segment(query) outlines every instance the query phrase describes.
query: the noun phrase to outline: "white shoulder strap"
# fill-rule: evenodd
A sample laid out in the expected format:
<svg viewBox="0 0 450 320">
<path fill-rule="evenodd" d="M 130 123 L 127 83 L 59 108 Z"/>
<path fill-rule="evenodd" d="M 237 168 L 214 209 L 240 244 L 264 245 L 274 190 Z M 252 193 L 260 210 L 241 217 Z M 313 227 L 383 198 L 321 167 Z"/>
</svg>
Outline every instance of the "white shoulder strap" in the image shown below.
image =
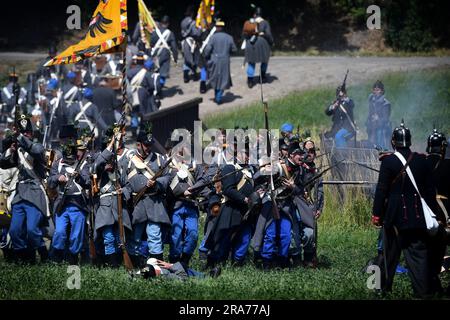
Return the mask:
<svg viewBox="0 0 450 320">
<path fill-rule="evenodd" d="M 414 177 L 410 168 L 408 164 L 406 171 L 412 183 L 421 198 L 420 192 L 416 184 Z M 406 165 L 406 160 L 401 153 L 397 152 L 394 153 L 404 166 Z"/>
</svg>

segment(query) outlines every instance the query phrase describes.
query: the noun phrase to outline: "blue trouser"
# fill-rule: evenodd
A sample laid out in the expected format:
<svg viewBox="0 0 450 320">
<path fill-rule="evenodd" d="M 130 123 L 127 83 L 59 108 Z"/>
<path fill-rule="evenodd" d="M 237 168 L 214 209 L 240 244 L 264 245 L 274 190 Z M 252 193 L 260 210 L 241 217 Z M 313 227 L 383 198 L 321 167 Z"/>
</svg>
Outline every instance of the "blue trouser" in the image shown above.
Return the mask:
<svg viewBox="0 0 450 320">
<path fill-rule="evenodd" d="M 223 261 L 227 259 L 230 248 L 232 251 L 232 256 L 234 261 L 243 261 L 247 253 L 251 240 L 252 230 L 250 225 L 242 226 L 241 230 L 237 231 L 238 227 L 231 228 L 224 232 L 224 235 L 221 239 L 216 250 L 213 250 L 209 257 L 216 261 Z M 230 238 L 235 234 L 234 239 Z"/>
<path fill-rule="evenodd" d="M 102 228 L 102 234 L 103 238 L 104 248 L 105 255 L 109 255 L 120 252 L 119 251 L 120 237 L 118 227 L 115 225 L 109 225 Z"/>
<path fill-rule="evenodd" d="M 130 124 L 131 128 L 136 128 L 136 130 L 139 126 L 139 120 L 137 112 L 133 112 L 135 111 L 131 112 L 131 122 Z"/>
<path fill-rule="evenodd" d="M 166 228 L 162 224 L 158 223 L 148 222 L 143 222 L 134 225 L 133 240 L 128 242 L 129 244 L 129 253 L 133 255 L 142 255 L 140 250 L 141 240 L 144 230 L 146 231 L 147 236 L 148 250 L 150 255 L 158 255 L 163 253 L 164 245 L 164 240 L 166 232 Z"/>
<path fill-rule="evenodd" d="M 291 239 L 291 222 L 288 217 L 281 213 L 280 219 L 272 221 L 266 229 L 263 242 L 263 247 L 261 253 L 261 258 L 268 260 L 272 260 L 278 248 L 278 256 L 285 258 L 289 257 L 288 256 Z"/>
<path fill-rule="evenodd" d="M 182 206 L 173 213 L 172 222 L 172 230 L 170 248 L 170 256 L 175 258 L 181 256 L 182 252 L 184 254 L 191 255 L 193 254 L 197 244 L 198 238 L 198 210 L 190 206 Z"/>
<path fill-rule="evenodd" d="M 203 81 L 207 81 L 208 76 L 207 71 L 208 70 L 204 67 L 203 66 L 200 70 L 200 80 Z"/>
<path fill-rule="evenodd" d="M 11 239 L 13 250 L 32 249 L 37 249 L 43 245 L 43 234 L 40 225 L 43 218 L 41 211 L 31 203 L 27 201 L 22 201 L 12 206 L 12 217 L 9 232 Z"/>
<path fill-rule="evenodd" d="M 347 140 L 351 138 L 353 135 L 352 133 L 347 130 L 343 128 L 336 133 L 335 138 L 335 142 L 336 148 L 344 148 L 348 146 L 347 144 Z"/>
<path fill-rule="evenodd" d="M 223 95 L 224 91 L 224 90 L 215 89 L 215 102 L 220 103 L 222 100 Z"/>
<path fill-rule="evenodd" d="M 255 71 L 255 69 L 256 63 L 248 63 L 247 70 L 247 76 L 251 78 L 252 77 L 254 77 Z M 267 71 L 268 65 L 267 63 L 261 63 L 261 75 L 263 76 L 265 75 Z"/>
<path fill-rule="evenodd" d="M 166 82 L 166 77 L 162 76 L 160 76 L 160 81 L 159 79 L 161 86 L 164 86 Z"/>
<path fill-rule="evenodd" d="M 67 237 L 67 229 L 70 223 L 69 249 L 70 253 L 77 255 L 81 250 L 83 245 L 83 241 L 85 233 L 86 213 L 81 210 L 77 207 L 73 205 L 65 206 L 61 215 L 57 215 L 56 218 L 55 232 L 52 241 L 52 245 L 54 249 L 60 250 L 64 250 Z"/>
</svg>

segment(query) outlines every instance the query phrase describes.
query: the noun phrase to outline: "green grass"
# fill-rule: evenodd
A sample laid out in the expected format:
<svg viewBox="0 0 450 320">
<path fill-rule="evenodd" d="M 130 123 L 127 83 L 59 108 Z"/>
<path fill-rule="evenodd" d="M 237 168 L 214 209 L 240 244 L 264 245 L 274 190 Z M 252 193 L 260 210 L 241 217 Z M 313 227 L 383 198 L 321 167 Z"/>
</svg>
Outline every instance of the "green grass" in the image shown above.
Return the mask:
<svg viewBox="0 0 450 320">
<path fill-rule="evenodd" d="M 413 138 L 413 143 L 421 144 L 426 142 L 426 138 L 431 132 L 434 125 L 448 134 L 450 130 L 450 68 L 385 74 L 381 79 L 385 85 L 386 97 L 392 104 L 392 111 L 391 120 L 394 125 L 398 125 L 402 117 L 411 130 Z M 295 127 L 300 126 L 300 133 L 309 129 L 316 138 L 320 132 L 331 128 L 331 117 L 327 117 L 324 112 L 325 108 L 334 100 L 335 87 L 328 87 L 300 92 L 294 92 L 282 98 L 269 101 L 269 120 L 271 128 L 279 128 L 284 122 L 291 122 Z M 232 128 L 236 126 L 254 128 L 264 128 L 263 108 L 259 102 L 219 114 L 207 115 L 203 120 L 208 128 Z M 376 79 L 371 79 L 364 83 L 356 84 L 352 81 L 350 72 L 347 84 L 348 95 L 355 101 L 354 115 L 360 131 L 358 139 L 366 138 L 365 123 L 368 112 L 367 98 Z"/>
<path fill-rule="evenodd" d="M 218 279 L 190 279 L 184 282 L 160 279 L 131 281 L 124 270 L 98 269 L 88 266 L 81 267 L 81 290 L 67 290 L 67 266 L 62 265 L 12 266 L 0 259 L 0 299 L 182 299 L 375 299 L 373 292 L 366 287 L 368 275 L 360 271 L 368 260 L 376 254 L 377 230 L 370 226 L 371 200 L 361 194 L 347 195 L 343 205 L 339 203 L 333 189 L 326 187 L 324 212 L 320 220 L 318 249 L 320 268 L 315 270 L 296 269 L 290 272 L 286 271 L 261 272 L 250 263 L 243 268 L 235 269 L 226 266 Z M 397 122 L 403 115 L 413 134 L 413 141 L 424 141 L 434 122 L 449 133 L 450 69 L 387 74 L 382 79 L 385 84 L 387 95 L 393 106 L 393 119 Z M 334 97 L 334 88 L 322 88 L 305 92 L 293 93 L 282 99 L 270 101 L 270 127 L 278 127 L 287 120 L 300 127 L 302 132 L 308 127 L 315 135 L 329 126 L 331 120 L 323 114 L 325 107 Z M 245 108 L 207 117 L 205 121 L 208 127 L 219 127 L 232 128 L 236 126 L 263 127 L 263 117 L 260 105 L 254 104 Z M 356 85 L 349 79 L 349 93 L 356 103 L 356 119 L 361 128 L 367 114 L 367 96 L 374 81 Z M 407 275 L 396 275 L 394 290 L 388 299 L 412 299 L 412 290 Z M 202 265 L 195 255 L 192 262 L 192 268 L 199 270 Z M 444 275 L 442 285 L 448 285 L 448 275 Z M 199 222 L 205 223 L 203 216 Z"/>
<path fill-rule="evenodd" d="M 373 299 L 375 295 L 365 286 L 369 275 L 360 272 L 368 258 L 374 255 L 374 247 L 376 236 L 375 230 L 361 228 L 357 229 L 345 227 L 320 227 L 319 258 L 324 266 L 318 270 L 308 270 L 299 268 L 294 271 L 280 271 L 262 272 L 249 265 L 239 269 L 233 269 L 228 266 L 225 267 L 220 277 L 216 279 L 190 279 L 184 282 L 175 280 L 154 279 L 149 281 L 142 279 L 131 281 L 124 270 L 98 269 L 88 266 L 81 267 L 81 289 L 67 290 L 66 283 L 69 276 L 66 265 L 16 266 L 0 263 L 2 270 L 0 277 L 0 299 L 170 299 L 310 299 Z M 406 276 L 397 276 L 393 297 L 400 299 L 411 299 L 409 282 Z M 200 263 L 195 259 L 192 266 L 199 269 Z"/>
</svg>

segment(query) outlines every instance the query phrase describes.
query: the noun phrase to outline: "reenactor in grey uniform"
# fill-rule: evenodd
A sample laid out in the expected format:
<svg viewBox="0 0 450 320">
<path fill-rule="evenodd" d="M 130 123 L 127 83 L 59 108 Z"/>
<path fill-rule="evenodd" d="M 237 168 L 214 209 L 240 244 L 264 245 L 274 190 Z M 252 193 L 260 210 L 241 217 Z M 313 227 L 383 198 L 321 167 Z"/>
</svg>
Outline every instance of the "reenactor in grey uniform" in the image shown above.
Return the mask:
<svg viewBox="0 0 450 320">
<path fill-rule="evenodd" d="M 12 247 L 15 258 L 21 261 L 34 263 L 37 249 L 41 256 L 41 261 L 45 260 L 48 255 L 43 239 L 43 235 L 42 228 L 50 214 L 48 201 L 42 180 L 46 178 L 45 155 L 45 150 L 41 144 L 33 141 L 33 134 L 31 122 L 25 115 L 22 115 L 17 124 L 16 139 L 0 157 L 0 168 L 7 169 L 17 167 L 19 171 L 18 181 L 11 204 L 12 208 L 12 218 L 9 232 L 11 237 Z"/>
<path fill-rule="evenodd" d="M 3 104 L 2 109 L 2 114 L 9 118 L 7 122 L 13 122 L 14 117 L 14 113 L 16 101 L 14 89 L 14 84 L 19 90 L 19 96 L 18 103 L 21 107 L 22 110 L 25 110 L 27 99 L 27 92 L 24 88 L 19 86 L 18 82 L 19 78 L 17 73 L 9 73 L 9 81 L 7 85 L 1 89 L 1 100 Z"/>
<path fill-rule="evenodd" d="M 139 255 L 139 248 L 144 231 L 145 231 L 147 236 L 149 256 L 162 260 L 164 241 L 171 224 L 169 216 L 165 206 L 165 196 L 169 183 L 170 176 L 167 167 L 164 171 L 161 176 L 155 179 L 153 177 L 161 168 L 165 164 L 165 160 L 163 156 L 151 151 L 153 140 L 150 132 L 141 131 L 138 136 L 136 153 L 132 158 L 127 178 L 134 197 L 134 208 L 132 216 L 133 236 L 130 253 L 130 257 L 134 260 L 132 265 L 142 265 L 136 261 L 143 261 Z M 140 199 L 136 199 L 136 195 L 144 189 L 145 193 Z"/>
<path fill-rule="evenodd" d="M 72 71 L 68 72 L 67 77 L 68 82 L 63 86 L 62 91 L 62 99 L 64 100 L 64 104 L 66 108 L 67 109 L 71 109 L 72 105 L 82 101 L 83 97 L 80 88 L 76 83 L 76 76 L 75 72 Z"/>
<path fill-rule="evenodd" d="M 391 104 L 385 97 L 385 92 L 383 83 L 378 79 L 373 86 L 373 90 L 368 99 L 369 109 L 368 117 L 366 122 L 368 138 L 371 148 L 375 145 L 387 149 L 389 146 L 390 137 L 392 130 L 390 119 L 391 109 Z"/>
<path fill-rule="evenodd" d="M 103 132 L 108 128 L 102 117 L 96 105 L 92 103 L 93 95 L 93 90 L 89 88 L 84 88 L 82 91 L 82 99 L 75 103 L 71 104 L 71 106 L 66 109 L 67 119 L 71 122 L 78 122 L 80 129 L 89 128 L 90 130 L 94 129 L 95 135 L 97 138 L 101 139 Z"/>
<path fill-rule="evenodd" d="M 261 73 L 262 81 L 266 82 L 266 74 L 271 53 L 271 47 L 274 42 L 269 22 L 261 17 L 262 11 L 258 6 L 255 10 L 253 17 L 244 24 L 243 32 L 244 42 L 243 47 L 245 50 L 245 60 L 248 64 L 247 71 L 247 83 L 249 88 L 254 87 L 254 76 L 256 63 L 261 63 Z"/>
<path fill-rule="evenodd" d="M 79 259 L 79 255 L 83 248 L 85 234 L 86 218 L 89 211 L 89 203 L 87 197 L 86 192 L 90 187 L 90 182 L 89 167 L 84 158 L 85 150 L 78 150 L 77 141 L 69 140 L 66 144 L 62 145 L 63 157 L 53 163 L 48 180 L 48 187 L 58 191 L 58 196 L 55 201 L 53 212 L 55 216 L 55 231 L 52 241 L 52 257 L 55 262 L 61 262 L 64 258 L 65 249 L 68 251 L 67 261 L 71 264 L 78 264 Z M 69 244 L 68 249 L 66 246 L 67 239 Z"/>
<path fill-rule="evenodd" d="M 223 31 L 225 24 L 223 21 L 216 21 L 216 32 L 210 39 L 205 49 L 204 54 L 208 60 L 209 85 L 215 90 L 215 96 L 214 100 L 217 104 L 221 104 L 224 90 L 229 89 L 232 85 L 230 66 L 230 55 L 238 50 L 237 49 L 232 37 Z"/>
<path fill-rule="evenodd" d="M 123 223 L 127 230 L 127 234 L 131 235 L 131 221 L 127 203 L 131 198 L 131 191 L 128 187 L 127 174 L 131 159 L 134 155 L 134 151 L 125 148 L 123 137 L 118 137 L 114 138 L 115 133 L 114 129 L 108 131 L 105 137 L 108 139 L 108 145 L 96 158 L 93 170 L 99 178 L 98 183 L 98 197 L 99 203 L 95 215 L 95 228 L 103 239 L 105 260 L 107 264 L 113 267 L 118 267 L 121 256 L 121 252 L 119 248 L 120 240 L 119 235 L 117 197 L 120 196 L 122 201 L 122 209 Z M 121 190 L 116 190 L 113 157 L 117 156 L 118 176 L 120 182 Z M 116 143 L 116 155 L 114 151 L 113 143 Z"/>
<path fill-rule="evenodd" d="M 181 44 L 183 57 L 184 57 L 183 74 L 184 83 L 188 83 L 192 73 L 194 80 L 198 80 L 197 66 L 199 66 L 200 54 L 200 38 L 202 34 L 201 29 L 196 27 L 196 22 L 193 18 L 194 14 L 193 7 L 189 6 L 185 13 L 185 17 L 181 23 L 181 30 L 182 40 Z"/>
<path fill-rule="evenodd" d="M 155 30 L 151 36 L 151 46 L 152 48 L 151 55 L 156 61 L 159 70 L 160 76 L 160 84 L 164 87 L 166 80 L 169 76 L 171 59 L 171 55 L 173 55 L 173 58 L 176 64 L 177 63 L 178 55 L 178 50 L 174 33 L 168 29 L 170 20 L 168 16 L 163 16 L 159 24 L 159 28 L 162 36 L 169 48 L 165 47 L 163 41 L 159 37 Z"/>
<path fill-rule="evenodd" d="M 172 225 L 169 260 L 172 263 L 179 261 L 188 266 L 197 245 L 198 235 L 198 222 L 199 214 L 198 203 L 196 197 L 203 194 L 205 188 L 196 188 L 203 186 L 211 180 L 205 167 L 196 165 L 195 161 L 189 166 L 175 156 L 171 164 L 171 178 L 169 186 L 168 199 L 170 206 L 168 209 L 172 212 Z M 186 150 L 179 151 L 182 155 Z"/>
</svg>

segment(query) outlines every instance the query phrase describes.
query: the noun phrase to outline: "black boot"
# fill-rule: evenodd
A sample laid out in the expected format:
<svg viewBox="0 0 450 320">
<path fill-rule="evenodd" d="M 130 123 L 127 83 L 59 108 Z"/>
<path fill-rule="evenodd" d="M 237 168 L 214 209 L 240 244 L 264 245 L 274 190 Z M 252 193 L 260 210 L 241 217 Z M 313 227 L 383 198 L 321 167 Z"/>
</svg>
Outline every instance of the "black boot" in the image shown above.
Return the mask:
<svg viewBox="0 0 450 320">
<path fill-rule="evenodd" d="M 51 256 L 50 257 L 53 262 L 58 263 L 62 263 L 64 256 L 64 250 L 60 250 L 56 249 L 53 248 L 51 252 Z"/>
<path fill-rule="evenodd" d="M 286 257 L 279 257 L 278 260 L 278 267 L 282 269 L 289 269 L 291 267 L 289 259 Z"/>
<path fill-rule="evenodd" d="M 299 255 L 294 255 L 290 258 L 292 258 L 292 266 L 294 267 L 298 267 L 302 266 L 302 259 L 301 254 L 297 254 Z"/>
<path fill-rule="evenodd" d="M 314 253 L 304 253 L 304 259 L 303 266 L 306 268 L 316 268 L 316 265 L 314 261 Z"/>
<path fill-rule="evenodd" d="M 42 246 L 38 248 L 38 252 L 40 256 L 40 263 L 46 263 L 48 261 L 49 255 L 48 251 L 46 247 L 47 246 Z"/>
<path fill-rule="evenodd" d="M 164 261 L 163 257 L 163 253 L 159 254 L 151 254 L 150 253 L 149 258 L 154 258 L 159 260 Z"/>
<path fill-rule="evenodd" d="M 146 263 L 146 258 L 140 255 L 130 255 L 130 258 L 134 268 L 139 269 L 145 267 Z"/>
<path fill-rule="evenodd" d="M 4 248 L 2 249 L 4 258 L 7 263 L 11 263 L 14 262 L 14 254 L 12 249 L 6 248 Z"/>
<path fill-rule="evenodd" d="M 67 259 L 67 263 L 68 261 L 69 265 L 78 265 L 79 259 L 78 254 L 75 254 L 69 253 Z"/>
<path fill-rule="evenodd" d="M 106 266 L 110 267 L 111 268 L 119 268 L 120 264 L 119 263 L 119 257 L 117 253 L 112 253 L 114 254 L 106 255 L 105 258 L 105 262 Z M 134 267 L 134 264 L 133 265 Z"/>
<path fill-rule="evenodd" d="M 175 263 L 180 261 L 180 259 L 181 261 L 180 256 L 173 256 L 169 255 L 169 262 L 171 263 Z"/>
<path fill-rule="evenodd" d="M 200 93 L 202 94 L 206 93 L 207 89 L 206 83 L 205 81 L 201 81 L 200 84 Z"/>
<path fill-rule="evenodd" d="M 190 81 L 189 70 L 185 70 L 184 69 L 183 74 L 184 83 L 188 83 Z"/>
<path fill-rule="evenodd" d="M 200 74 L 197 72 L 195 72 L 193 76 L 193 80 L 195 81 L 199 81 L 200 79 Z"/>
<path fill-rule="evenodd" d="M 253 88 L 254 84 L 254 82 L 253 77 L 248 77 L 247 82 L 248 88 L 251 88 L 249 89 Z"/>
<path fill-rule="evenodd" d="M 24 258 L 25 257 L 24 261 L 26 264 L 30 264 L 32 265 L 36 263 L 36 250 L 34 249 L 26 249 Z"/>
<path fill-rule="evenodd" d="M 189 267 L 189 263 L 192 256 L 192 255 L 184 253 L 182 253 L 180 261 L 185 267 L 185 268 Z"/>
<path fill-rule="evenodd" d="M 265 83 L 267 82 L 267 77 L 265 72 L 262 72 L 261 74 L 262 82 Z"/>
</svg>

